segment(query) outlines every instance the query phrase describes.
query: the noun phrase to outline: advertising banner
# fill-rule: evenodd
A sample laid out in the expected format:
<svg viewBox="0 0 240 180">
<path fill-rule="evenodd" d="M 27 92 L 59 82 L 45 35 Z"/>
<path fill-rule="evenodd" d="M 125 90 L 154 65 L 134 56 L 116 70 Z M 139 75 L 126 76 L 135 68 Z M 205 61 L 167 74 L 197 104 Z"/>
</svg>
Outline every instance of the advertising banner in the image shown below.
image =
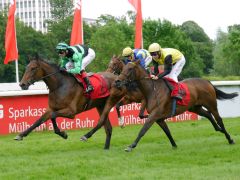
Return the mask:
<svg viewBox="0 0 240 180">
<path fill-rule="evenodd" d="M 13 133 L 19 133 L 25 130 L 29 127 L 38 119 L 43 115 L 46 110 L 48 106 L 48 95 L 30 95 L 28 96 L 18 96 L 4 97 L 0 97 L 0 135 L 8 134 Z M 59 128 L 63 130 L 89 128 L 95 127 L 99 119 L 99 115 L 96 109 L 94 109 L 80 113 L 81 114 L 76 115 L 74 119 L 63 118 L 61 117 L 57 118 L 57 123 Z M 138 116 L 141 104 L 137 103 L 132 103 L 121 107 L 120 110 L 125 122 L 125 125 L 140 124 L 144 124 L 146 119 L 140 119 Z M 176 122 L 190 120 L 198 120 L 198 115 L 188 112 L 182 114 L 172 118 L 166 120 Z M 118 120 L 116 111 L 115 107 L 111 109 L 109 116 L 112 126 L 118 126 Z M 34 130 L 36 131 L 53 130 L 53 126 L 50 119 L 48 121 Z"/>
</svg>

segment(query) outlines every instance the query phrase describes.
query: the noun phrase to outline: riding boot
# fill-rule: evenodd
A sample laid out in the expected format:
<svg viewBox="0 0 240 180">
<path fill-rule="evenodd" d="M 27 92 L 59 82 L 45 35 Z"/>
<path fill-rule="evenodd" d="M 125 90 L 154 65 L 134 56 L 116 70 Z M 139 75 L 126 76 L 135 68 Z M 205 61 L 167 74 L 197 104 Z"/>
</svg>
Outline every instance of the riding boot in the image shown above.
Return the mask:
<svg viewBox="0 0 240 180">
<path fill-rule="evenodd" d="M 179 90 L 179 84 L 178 86 L 178 90 L 176 91 L 178 91 L 176 95 L 172 96 L 174 99 L 178 100 L 182 100 L 182 97 Z"/>
<path fill-rule="evenodd" d="M 94 89 L 88 77 L 86 77 L 88 76 L 84 77 L 84 80 L 87 86 L 86 89 L 86 93 L 92 92 Z"/>
<path fill-rule="evenodd" d="M 171 117 L 173 117 L 176 113 L 177 99 L 178 98 L 173 97 L 172 100 L 172 108 Z"/>
</svg>

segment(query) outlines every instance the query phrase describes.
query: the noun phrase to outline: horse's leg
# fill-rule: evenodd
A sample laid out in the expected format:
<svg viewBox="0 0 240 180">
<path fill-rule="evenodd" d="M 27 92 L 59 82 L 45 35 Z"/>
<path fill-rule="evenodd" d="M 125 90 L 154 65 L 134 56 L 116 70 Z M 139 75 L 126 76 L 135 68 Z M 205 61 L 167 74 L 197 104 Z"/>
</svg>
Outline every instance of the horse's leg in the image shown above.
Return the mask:
<svg viewBox="0 0 240 180">
<path fill-rule="evenodd" d="M 104 149 L 109 149 L 110 145 L 111 138 L 112 132 L 112 127 L 108 117 L 107 116 L 106 121 L 105 119 L 103 126 L 104 124 L 104 127 L 106 135 L 106 139 Z M 97 108 L 99 114 L 101 115 L 103 111 L 103 110 L 102 106 L 101 108 Z"/>
<path fill-rule="evenodd" d="M 140 140 L 145 134 L 153 124 L 156 120 L 155 114 L 156 114 L 155 112 L 150 114 L 148 119 L 143 126 L 140 131 L 137 137 L 134 142 L 125 149 L 126 152 L 129 152 L 133 150 L 133 148 L 135 148 Z"/>
<path fill-rule="evenodd" d="M 203 109 L 202 106 L 195 106 L 188 111 L 190 111 L 195 113 L 201 116 L 205 117 L 210 120 L 211 123 L 216 131 L 221 131 L 221 130 L 220 126 L 216 123 L 215 119 L 213 118 L 211 113 L 210 112 Z"/>
<path fill-rule="evenodd" d="M 91 137 L 97 130 L 101 128 L 107 119 L 108 117 L 108 115 L 112 107 L 114 107 L 114 105 L 122 98 L 120 97 L 109 97 L 106 103 L 105 104 L 103 111 L 100 115 L 100 120 L 99 120 L 97 125 L 91 130 L 83 136 L 79 139 L 81 140 L 84 141 L 88 141 L 86 140 Z"/>
<path fill-rule="evenodd" d="M 65 139 L 69 138 L 68 137 L 67 133 L 64 131 L 60 131 L 60 130 L 57 125 L 56 120 L 56 118 L 51 118 L 51 119 L 53 126 L 55 134 L 57 134 L 61 137 Z"/>
<path fill-rule="evenodd" d="M 106 135 L 106 139 L 104 149 L 109 149 L 110 148 L 110 144 L 112 133 L 112 126 L 109 120 L 109 119 L 108 117 L 104 124 L 105 131 Z"/>
<path fill-rule="evenodd" d="M 74 118 L 75 113 L 74 112 L 69 106 L 68 108 L 62 109 L 58 111 L 54 112 L 53 112 L 50 110 L 46 111 L 38 120 L 34 122 L 32 126 L 31 126 L 23 132 L 18 135 L 13 139 L 16 140 L 23 140 L 23 137 L 25 137 L 32 131 L 37 127 L 41 125 L 41 124 L 45 122 L 49 119 L 53 119 L 60 116 L 61 117 Z"/>
<path fill-rule="evenodd" d="M 122 129 L 124 126 L 124 119 L 121 115 L 120 110 L 120 106 L 124 105 L 123 104 L 123 102 L 121 101 L 117 103 L 115 107 L 116 107 L 116 109 L 118 117 L 119 124 L 121 127 Z"/>
<path fill-rule="evenodd" d="M 170 141 L 173 148 L 177 148 L 177 146 L 174 140 L 168 127 L 166 123 L 163 119 L 160 119 L 155 122 L 160 126 L 167 136 L 169 140 Z"/>
<path fill-rule="evenodd" d="M 50 119 L 51 113 L 53 112 L 49 111 L 47 111 L 36 121 L 27 129 L 15 137 L 14 140 L 23 140 L 23 137 L 25 137 L 37 127 L 39 126 L 47 120 Z"/>
<path fill-rule="evenodd" d="M 147 118 L 148 118 L 148 115 L 144 115 L 144 113 L 146 106 L 146 100 L 144 99 L 142 99 L 141 104 L 141 106 L 139 114 L 140 119 Z"/>
<path fill-rule="evenodd" d="M 221 117 L 220 117 L 219 113 L 217 109 L 217 104 L 216 106 L 212 106 L 207 108 L 212 114 L 217 122 L 217 123 L 221 128 L 220 132 L 224 133 L 227 140 L 228 140 L 229 144 L 235 144 L 235 143 L 234 141 L 226 130 L 223 122 Z"/>
</svg>

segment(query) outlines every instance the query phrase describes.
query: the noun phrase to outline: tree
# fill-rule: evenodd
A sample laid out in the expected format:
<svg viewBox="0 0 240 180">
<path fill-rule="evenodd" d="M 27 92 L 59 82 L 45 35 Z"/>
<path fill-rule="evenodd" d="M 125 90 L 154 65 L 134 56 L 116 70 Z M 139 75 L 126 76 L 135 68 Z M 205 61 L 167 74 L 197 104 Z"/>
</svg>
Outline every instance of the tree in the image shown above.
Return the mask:
<svg viewBox="0 0 240 180">
<path fill-rule="evenodd" d="M 182 24 L 181 28 L 187 35 L 192 40 L 194 48 L 202 60 L 204 65 L 203 71 L 205 74 L 209 74 L 211 70 L 212 68 L 213 70 L 213 53 L 212 55 L 213 49 L 213 43 L 201 27 L 196 23 L 192 21 L 187 21 Z"/>
<path fill-rule="evenodd" d="M 112 17 L 107 15 L 108 16 L 101 16 L 98 20 L 98 24 L 96 24 L 97 28 L 95 33 L 92 36 L 89 42 L 89 46 L 93 48 L 95 50 L 96 54 L 96 58 L 93 63 L 88 67 L 93 71 L 105 71 L 108 63 L 113 55 L 116 54 L 116 55 L 121 54 L 122 48 L 128 45 L 129 43 L 128 39 L 125 33 L 126 32 L 128 32 L 127 27 L 128 29 L 128 25 L 127 22 L 123 19 L 116 19 Z M 98 65 L 96 68 L 96 64 Z"/>
<path fill-rule="evenodd" d="M 71 0 L 49 0 L 51 8 L 51 14 L 53 23 L 54 22 L 58 22 L 63 20 L 68 17 L 72 15 L 73 11 L 72 8 L 73 10 L 73 1 Z"/>
<path fill-rule="evenodd" d="M 219 31 L 217 37 L 216 46 L 214 52 L 214 56 L 215 64 L 214 68 L 215 70 L 215 74 L 223 76 L 231 76 L 229 75 L 239 76 L 240 74 L 240 70 L 239 72 L 240 66 L 240 25 L 235 25 L 233 26 L 229 26 L 228 29 L 228 33 L 226 33 Z"/>
</svg>

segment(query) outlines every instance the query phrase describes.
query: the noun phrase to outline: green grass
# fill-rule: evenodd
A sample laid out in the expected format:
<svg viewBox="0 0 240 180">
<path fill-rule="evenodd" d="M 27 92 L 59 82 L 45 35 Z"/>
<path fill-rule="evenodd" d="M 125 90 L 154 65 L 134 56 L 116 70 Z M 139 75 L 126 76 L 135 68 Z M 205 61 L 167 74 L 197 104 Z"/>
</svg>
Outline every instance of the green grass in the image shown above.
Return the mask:
<svg viewBox="0 0 240 180">
<path fill-rule="evenodd" d="M 204 76 L 201 78 L 206 79 L 212 81 L 229 81 L 240 80 L 240 76 L 223 76 L 225 77 L 221 76 Z"/>
<path fill-rule="evenodd" d="M 112 142 L 110 150 L 103 150 L 105 138 L 105 133 L 103 129 L 99 131 L 87 142 L 80 142 L 80 137 L 87 132 L 87 129 L 82 130 L 68 131 L 69 136 L 68 140 L 63 140 L 52 132 L 35 132 L 31 134 L 22 141 L 19 142 L 12 140 L 16 135 L 0 136 L 0 179 L 25 179 L 72 179 L 105 179 L 113 180 L 134 179 L 138 180 L 147 179 L 184 179 L 202 179 L 206 180 L 221 179 L 228 180 L 240 179 L 240 118 L 235 118 L 231 119 L 224 119 L 225 127 L 235 141 L 236 145 L 229 145 L 223 134 L 214 131 L 213 127 L 207 120 L 183 122 L 179 123 L 167 123 L 178 146 L 177 150 L 172 148 L 167 138 L 161 129 L 156 124 L 151 128 L 132 152 L 127 153 L 123 150 L 127 145 L 131 144 L 136 137 L 141 126 L 129 126 L 122 129 L 118 127 L 113 128 Z"/>
</svg>

